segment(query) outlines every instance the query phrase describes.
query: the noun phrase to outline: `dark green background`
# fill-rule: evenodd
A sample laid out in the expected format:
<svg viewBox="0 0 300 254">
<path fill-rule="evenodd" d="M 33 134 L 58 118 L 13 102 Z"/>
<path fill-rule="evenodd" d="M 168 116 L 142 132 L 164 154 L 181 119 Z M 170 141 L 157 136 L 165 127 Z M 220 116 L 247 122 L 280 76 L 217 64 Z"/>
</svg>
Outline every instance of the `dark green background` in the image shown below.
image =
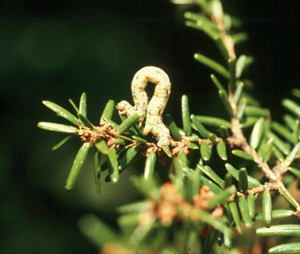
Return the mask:
<svg viewBox="0 0 300 254">
<path fill-rule="evenodd" d="M 172 113 L 180 125 L 180 96 L 185 93 L 190 97 L 191 112 L 199 114 L 211 114 L 222 116 L 215 90 L 209 79 L 209 70 L 194 61 L 193 54 L 198 51 L 219 60 L 217 52 L 208 38 L 200 32 L 184 27 L 183 12 L 191 7 L 176 6 L 166 1 L 138 0 L 79 1 L 75 0 L 46 1 L 2 0 L 0 4 L 0 110 L 1 114 L 0 143 L 0 253 L 65 253 L 97 253 L 96 249 L 82 236 L 77 227 L 77 222 L 83 214 L 94 213 L 116 227 L 114 210 L 116 206 L 135 199 L 135 193 L 128 183 L 130 172 L 141 172 L 142 164 L 124 174 L 117 185 L 105 184 L 101 196 L 97 195 L 94 190 L 92 169 L 90 161 L 86 164 L 74 190 L 69 192 L 64 189 L 65 180 L 80 141 L 71 142 L 56 152 L 51 152 L 50 148 L 65 135 L 42 131 L 37 128 L 37 121 L 57 121 L 64 122 L 42 105 L 41 101 L 46 99 L 71 109 L 66 99 L 71 98 L 77 101 L 84 90 L 88 95 L 88 117 L 96 123 L 107 100 L 112 98 L 118 101 L 123 99 L 131 100 L 130 87 L 131 79 L 136 71 L 143 66 L 154 65 L 161 67 L 170 75 L 173 87 L 167 111 Z M 297 1 L 252 1 L 226 0 L 224 9 L 242 18 L 245 22 L 244 26 L 250 37 L 249 43 L 237 48 L 237 52 L 253 55 L 256 59 L 250 75 L 256 83 L 255 95 L 261 101 L 263 106 L 270 107 L 275 118 L 280 116 L 279 100 L 288 95 L 290 88 L 299 86 L 300 51 L 298 34 L 300 21 Z"/>
</svg>

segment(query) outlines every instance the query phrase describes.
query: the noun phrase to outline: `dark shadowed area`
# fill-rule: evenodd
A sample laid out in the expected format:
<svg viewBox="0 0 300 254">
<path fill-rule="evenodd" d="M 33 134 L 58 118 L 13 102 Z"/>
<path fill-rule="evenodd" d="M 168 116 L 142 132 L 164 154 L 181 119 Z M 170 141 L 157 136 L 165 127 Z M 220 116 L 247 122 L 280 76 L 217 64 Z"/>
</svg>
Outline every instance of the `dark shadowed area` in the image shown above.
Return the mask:
<svg viewBox="0 0 300 254">
<path fill-rule="evenodd" d="M 190 100 L 191 112 L 206 115 L 227 116 L 219 110 L 220 104 L 215 88 L 209 78 L 210 70 L 193 60 L 193 53 L 199 52 L 221 61 L 213 44 L 205 35 L 185 26 L 183 15 L 192 6 L 178 6 L 167 1 L 139 0 L 120 1 L 114 0 L 101 1 L 61 0 L 46 1 L 12 0 L 1 0 L 0 5 L 0 99 L 1 124 L 0 145 L 0 253 L 62 253 L 66 254 L 83 253 L 97 253 L 97 249 L 80 233 L 77 224 L 82 215 L 94 213 L 112 226 L 117 227 L 115 207 L 137 198 L 135 190 L 131 187 L 128 179 L 131 174 L 139 174 L 142 168 L 132 168 L 123 173 L 118 184 L 104 183 L 101 195 L 95 193 L 92 167 L 88 160 L 73 191 L 66 191 L 64 187 L 68 172 L 80 144 L 79 140 L 70 142 L 56 152 L 51 152 L 51 147 L 61 140 L 65 135 L 43 131 L 37 128 L 38 121 L 64 122 L 40 103 L 46 99 L 73 110 L 67 99 L 71 98 L 78 103 L 82 91 L 87 93 L 89 118 L 96 124 L 108 99 L 131 101 L 130 83 L 135 72 L 144 66 L 151 65 L 159 66 L 169 74 L 173 86 L 169 103 L 166 110 L 171 113 L 180 126 L 180 96 L 187 93 Z M 299 41 L 300 23 L 298 1 L 258 1 L 228 0 L 224 2 L 226 11 L 244 20 L 244 29 L 250 36 L 248 43 L 239 46 L 236 52 L 254 56 L 256 61 L 247 74 L 255 83 L 254 94 L 264 107 L 270 107 L 273 118 L 279 118 L 281 112 L 280 99 L 289 96 L 290 88 L 299 87 L 300 46 Z"/>
</svg>

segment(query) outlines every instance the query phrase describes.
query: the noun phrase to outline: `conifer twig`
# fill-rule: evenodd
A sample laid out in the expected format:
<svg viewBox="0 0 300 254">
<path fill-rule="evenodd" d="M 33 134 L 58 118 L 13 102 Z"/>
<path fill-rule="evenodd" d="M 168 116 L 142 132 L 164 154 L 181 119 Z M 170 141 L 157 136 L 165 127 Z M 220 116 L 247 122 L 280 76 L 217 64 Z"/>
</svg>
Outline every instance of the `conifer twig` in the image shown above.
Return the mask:
<svg viewBox="0 0 300 254">
<path fill-rule="evenodd" d="M 300 205 L 290 193 L 286 188 L 282 181 L 282 174 L 287 171 L 287 168 L 289 164 L 288 158 L 282 163 L 278 166 L 271 169 L 269 165 L 261 159 L 255 149 L 251 147 L 243 133 L 239 119 L 234 116 L 231 119 L 231 124 L 232 136 L 227 139 L 230 144 L 236 146 L 241 147 L 243 151 L 250 155 L 253 159 L 253 160 L 264 174 L 269 180 L 274 189 L 278 189 L 283 196 L 292 206 L 296 208 L 298 216 L 300 216 Z M 229 63 L 236 58 L 234 41 L 230 35 L 226 31 L 224 24 L 224 17 L 222 7 L 219 1 L 213 2 L 221 6 L 213 6 L 213 13 L 209 15 L 211 20 L 215 23 L 219 31 L 221 39 L 229 57 Z M 238 108 L 234 99 L 232 90 L 234 86 L 233 81 L 230 79 L 228 86 L 228 99 L 235 114 Z"/>
</svg>

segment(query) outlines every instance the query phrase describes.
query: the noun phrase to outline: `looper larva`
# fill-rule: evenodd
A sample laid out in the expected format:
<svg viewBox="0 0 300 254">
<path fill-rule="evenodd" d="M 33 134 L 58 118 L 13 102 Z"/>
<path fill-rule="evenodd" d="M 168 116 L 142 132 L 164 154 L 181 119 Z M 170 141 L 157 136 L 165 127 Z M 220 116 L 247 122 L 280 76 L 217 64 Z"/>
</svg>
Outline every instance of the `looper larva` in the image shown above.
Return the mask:
<svg viewBox="0 0 300 254">
<path fill-rule="evenodd" d="M 131 89 L 134 103 L 134 107 L 130 105 L 127 101 L 122 101 L 118 103 L 117 108 L 121 114 L 125 114 L 129 116 L 137 112 L 140 116 L 140 122 L 142 122 L 146 116 L 146 122 L 144 130 L 144 136 L 150 132 L 158 139 L 158 146 L 170 145 L 170 133 L 167 127 L 163 124 L 162 119 L 162 115 L 164 111 L 168 101 L 170 95 L 171 89 L 171 84 L 168 75 L 161 69 L 157 67 L 152 66 L 148 66 L 139 70 L 134 76 L 132 82 Z M 156 85 L 153 96 L 148 105 L 148 98 L 147 94 L 145 90 L 147 86 L 148 82 L 154 83 Z"/>
</svg>

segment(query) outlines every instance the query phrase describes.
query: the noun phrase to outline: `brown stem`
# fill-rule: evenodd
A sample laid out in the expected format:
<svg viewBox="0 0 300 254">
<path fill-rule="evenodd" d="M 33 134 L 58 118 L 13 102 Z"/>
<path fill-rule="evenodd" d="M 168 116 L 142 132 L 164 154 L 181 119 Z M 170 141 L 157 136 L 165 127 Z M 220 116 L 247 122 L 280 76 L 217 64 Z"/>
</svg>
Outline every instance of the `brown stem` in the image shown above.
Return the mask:
<svg viewBox="0 0 300 254">
<path fill-rule="evenodd" d="M 231 122 L 233 135 L 230 141 L 234 143 L 233 144 L 238 146 L 242 148 L 245 152 L 251 155 L 254 161 L 258 166 L 264 173 L 267 178 L 274 182 L 278 181 L 278 179 L 271 169 L 267 163 L 261 160 L 257 153 L 249 144 L 242 131 L 241 125 L 238 119 L 234 118 L 232 118 Z"/>
<path fill-rule="evenodd" d="M 298 202 L 297 202 L 286 188 L 281 180 L 282 179 L 282 175 L 286 170 L 286 163 L 279 165 L 276 169 L 274 173 L 267 163 L 262 160 L 261 159 L 255 149 L 252 148 L 249 144 L 243 133 L 240 122 L 237 118 L 233 117 L 231 120 L 231 128 L 233 135 L 229 138 L 227 140 L 232 146 L 236 146 L 240 147 L 247 153 L 252 156 L 253 160 L 264 174 L 271 182 L 265 184 L 263 187 L 267 185 L 273 186 L 274 190 L 277 189 L 290 204 L 296 209 L 300 219 L 300 206 Z M 219 29 L 222 41 L 227 51 L 228 55 L 230 59 L 234 59 L 236 57 L 235 52 L 235 46 L 233 41 L 230 35 L 228 35 L 224 27 L 224 22 L 223 18 L 217 18 L 211 17 L 211 20 L 216 24 Z M 229 92 L 228 91 L 230 103 L 235 113 L 237 106 L 233 99 L 233 93 L 231 89 L 232 84 L 228 84 Z"/>
</svg>

